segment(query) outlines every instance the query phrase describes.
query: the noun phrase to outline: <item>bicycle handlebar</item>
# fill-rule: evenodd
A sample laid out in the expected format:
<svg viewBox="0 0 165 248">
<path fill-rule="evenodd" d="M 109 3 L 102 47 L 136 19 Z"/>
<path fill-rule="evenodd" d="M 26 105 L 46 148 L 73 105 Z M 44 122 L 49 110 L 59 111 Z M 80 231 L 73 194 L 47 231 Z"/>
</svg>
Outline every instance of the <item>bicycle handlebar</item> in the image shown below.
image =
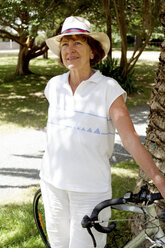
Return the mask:
<svg viewBox="0 0 165 248">
<path fill-rule="evenodd" d="M 110 223 L 111 224 L 107 227 L 104 227 L 98 223 L 93 222 L 98 220 L 98 216 L 99 214 L 104 208 L 115 205 L 127 203 L 126 202 L 124 198 L 118 198 L 116 199 L 112 199 L 106 200 L 102 202 L 97 205 L 96 206 L 93 210 L 91 214 L 90 219 L 92 220 L 94 228 L 98 231 L 104 233 L 108 233 L 112 231 L 115 227 L 116 226 L 114 222 Z M 84 223 L 82 222 L 83 227 L 84 227 Z"/>
<path fill-rule="evenodd" d="M 134 194 L 131 192 L 127 192 L 122 198 L 110 199 L 99 203 L 93 210 L 90 217 L 86 215 L 83 218 L 81 224 L 83 228 L 87 228 L 87 229 L 91 236 L 92 236 L 92 234 L 90 228 L 93 227 L 98 231 L 104 233 L 109 233 L 113 230 L 115 229 L 116 225 L 114 222 L 111 222 L 108 227 L 105 227 L 101 225 L 97 222 L 98 220 L 98 216 L 100 212 L 101 211 L 105 208 L 110 207 L 116 205 L 130 203 L 137 203 L 135 204 L 146 202 L 149 204 L 153 203 L 155 200 L 159 200 L 163 199 L 162 195 L 159 193 L 150 193 L 147 187 L 148 186 L 142 186 L 140 191 L 136 194 Z"/>
</svg>

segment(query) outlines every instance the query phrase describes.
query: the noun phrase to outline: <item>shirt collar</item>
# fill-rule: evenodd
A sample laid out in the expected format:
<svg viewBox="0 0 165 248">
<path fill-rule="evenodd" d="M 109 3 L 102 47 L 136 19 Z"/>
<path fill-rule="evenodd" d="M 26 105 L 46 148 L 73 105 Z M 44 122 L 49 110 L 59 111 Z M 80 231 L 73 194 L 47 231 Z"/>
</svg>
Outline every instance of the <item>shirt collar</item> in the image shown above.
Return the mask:
<svg viewBox="0 0 165 248">
<path fill-rule="evenodd" d="M 94 83 L 98 83 L 99 81 L 100 75 L 101 77 L 101 72 L 98 70 L 94 70 L 94 74 L 87 80 L 85 81 L 93 82 Z"/>
<path fill-rule="evenodd" d="M 98 83 L 101 75 L 102 75 L 100 71 L 98 70 L 94 70 L 93 69 L 94 73 L 89 79 L 82 81 L 85 82 L 94 83 Z M 69 77 L 69 72 L 70 74 L 69 70 L 65 75 L 66 75 L 66 78 L 65 83 L 68 84 L 69 80 L 68 81 Z"/>
</svg>

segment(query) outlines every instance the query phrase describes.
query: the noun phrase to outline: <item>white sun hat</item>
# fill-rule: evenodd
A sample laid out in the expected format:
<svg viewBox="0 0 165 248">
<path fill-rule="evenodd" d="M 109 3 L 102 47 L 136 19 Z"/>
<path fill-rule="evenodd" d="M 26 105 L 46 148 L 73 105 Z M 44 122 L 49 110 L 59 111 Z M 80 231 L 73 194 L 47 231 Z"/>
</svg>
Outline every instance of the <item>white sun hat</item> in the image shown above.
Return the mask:
<svg viewBox="0 0 165 248">
<path fill-rule="evenodd" d="M 107 34 L 103 32 L 93 32 L 91 25 L 89 21 L 81 17 L 73 16 L 69 16 L 71 17 L 66 18 L 63 24 L 61 34 L 50 38 L 46 40 L 46 43 L 49 48 L 53 53 L 59 57 L 60 53 L 60 41 L 63 36 L 72 35 L 84 34 L 87 35 L 100 42 L 105 53 L 105 55 L 107 55 L 109 51 L 110 47 L 110 42 L 109 38 Z"/>
</svg>

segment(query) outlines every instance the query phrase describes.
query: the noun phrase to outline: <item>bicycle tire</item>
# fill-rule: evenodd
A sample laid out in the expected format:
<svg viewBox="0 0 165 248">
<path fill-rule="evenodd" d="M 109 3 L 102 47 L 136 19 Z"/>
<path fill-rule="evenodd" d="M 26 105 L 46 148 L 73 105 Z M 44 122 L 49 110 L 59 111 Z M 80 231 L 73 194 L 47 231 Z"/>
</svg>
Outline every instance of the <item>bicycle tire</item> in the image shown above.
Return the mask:
<svg viewBox="0 0 165 248">
<path fill-rule="evenodd" d="M 46 232 L 46 230 L 43 223 L 44 215 L 43 211 L 41 212 L 40 213 L 40 208 L 42 205 L 41 200 L 42 202 L 42 198 L 41 189 L 37 190 L 37 191 L 34 196 L 33 203 L 33 213 L 36 225 L 40 235 L 42 239 L 42 240 L 47 248 L 51 248 L 50 244 L 49 244 Z"/>
</svg>

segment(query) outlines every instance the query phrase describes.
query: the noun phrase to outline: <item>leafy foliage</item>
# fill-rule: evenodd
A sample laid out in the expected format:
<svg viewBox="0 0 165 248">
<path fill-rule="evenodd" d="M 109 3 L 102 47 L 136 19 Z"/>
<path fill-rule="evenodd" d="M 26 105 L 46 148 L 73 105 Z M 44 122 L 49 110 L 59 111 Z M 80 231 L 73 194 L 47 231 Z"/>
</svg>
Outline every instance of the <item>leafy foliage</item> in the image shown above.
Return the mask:
<svg viewBox="0 0 165 248">
<path fill-rule="evenodd" d="M 121 86 L 123 89 L 127 91 L 127 93 L 131 93 L 136 92 L 136 88 L 134 84 L 133 77 L 134 72 L 133 71 L 130 73 L 125 76 L 127 77 L 124 77 L 122 73 L 123 69 L 123 68 L 119 66 L 119 62 L 118 59 L 115 59 L 107 57 L 107 58 L 99 63 L 95 68 L 101 71 L 103 75 L 114 78 Z"/>
<path fill-rule="evenodd" d="M 83 1 L 81 0 L 72 1 L 72 7 L 71 5 L 71 1 L 67 0 L 58 0 L 54 1 L 50 0 L 43 0 L 39 1 L 33 0 L 0 0 L 0 37 L 4 39 L 11 39 L 16 42 L 20 44 L 20 49 L 16 71 L 16 74 L 23 75 L 30 74 L 29 65 L 30 60 L 46 53 L 48 49 L 45 42 L 45 39 L 40 42 L 36 43 L 36 38 L 40 32 L 44 33 L 45 37 L 51 37 L 60 33 L 61 27 L 63 22 L 65 18 L 71 15 L 81 15 L 85 13 L 89 13 L 94 5 L 94 3 L 91 4 L 88 0 Z"/>
</svg>

